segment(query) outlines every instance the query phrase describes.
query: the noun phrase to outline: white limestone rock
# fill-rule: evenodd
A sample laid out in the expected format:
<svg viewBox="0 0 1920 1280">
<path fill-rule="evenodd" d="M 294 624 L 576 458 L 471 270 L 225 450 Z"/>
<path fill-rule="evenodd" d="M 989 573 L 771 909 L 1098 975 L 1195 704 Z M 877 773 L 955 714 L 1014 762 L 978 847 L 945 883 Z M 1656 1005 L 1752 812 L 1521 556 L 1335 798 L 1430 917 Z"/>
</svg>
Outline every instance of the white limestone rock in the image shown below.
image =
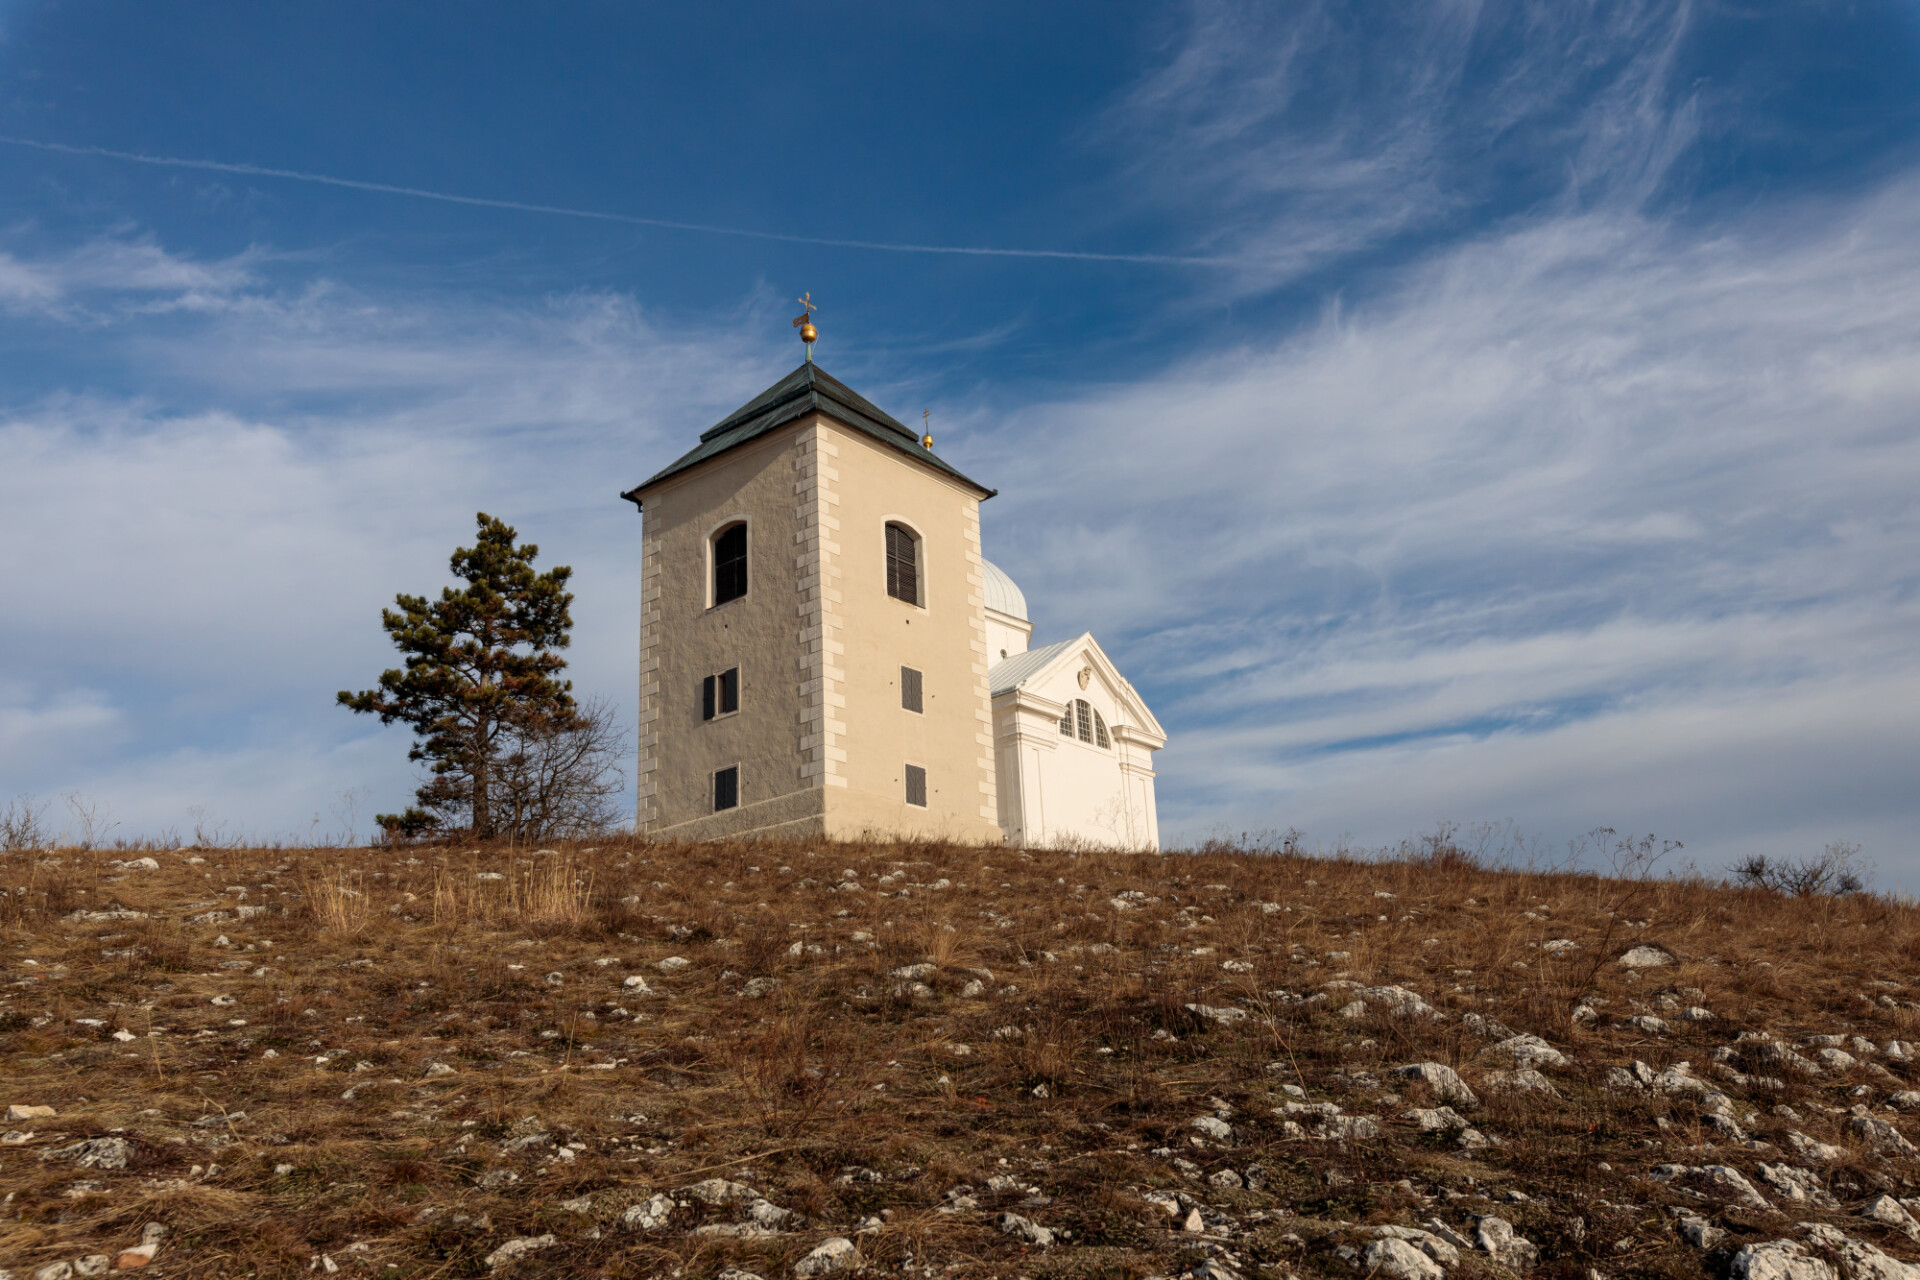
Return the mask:
<svg viewBox="0 0 1920 1280">
<path fill-rule="evenodd" d="M 1757 1172 L 1760 1179 L 1791 1202 L 1825 1208 L 1837 1208 L 1837 1201 L 1825 1188 L 1824 1182 L 1819 1175 L 1811 1171 L 1787 1164 L 1762 1162 L 1758 1166 Z"/>
<path fill-rule="evenodd" d="M 1803 1245 L 1796 1241 L 1781 1239 L 1743 1247 L 1735 1256 L 1730 1267 L 1731 1280 L 1839 1280 L 1838 1274 L 1831 1264 L 1810 1254 Z"/>
<path fill-rule="evenodd" d="M 661 1230 L 666 1226 L 675 1207 L 674 1202 L 663 1194 L 655 1194 L 649 1198 L 628 1208 L 622 1216 L 622 1225 L 629 1229 L 647 1232 Z"/>
<path fill-rule="evenodd" d="M 539 1236 L 514 1238 L 507 1241 L 486 1256 L 485 1262 L 489 1269 L 497 1269 L 529 1254 L 553 1246 L 558 1240 L 551 1232 Z"/>
<path fill-rule="evenodd" d="M 1184 1006 L 1186 1010 L 1202 1018 L 1226 1025 L 1230 1025 L 1245 1019 L 1248 1015 L 1245 1010 L 1235 1007 L 1212 1006 L 1196 1003 L 1189 1003 Z"/>
<path fill-rule="evenodd" d="M 1865 1141 L 1875 1152 L 1910 1157 L 1920 1154 L 1920 1150 L 1890 1123 L 1877 1117 L 1857 1113 L 1848 1120 L 1849 1132 Z"/>
<path fill-rule="evenodd" d="M 140 1244 L 120 1252 L 113 1264 L 115 1270 L 136 1269 L 150 1264 L 157 1255 L 166 1234 L 166 1227 L 160 1222 L 148 1222 L 143 1229 Z"/>
<path fill-rule="evenodd" d="M 1841 1271 L 1850 1280 L 1920 1280 L 1920 1265 L 1906 1263 L 1891 1257 L 1874 1246 L 1854 1239 L 1834 1227 L 1824 1224 L 1806 1224 L 1809 1242 L 1820 1248 L 1830 1251 L 1839 1258 Z"/>
<path fill-rule="evenodd" d="M 1884 1193 L 1871 1200 L 1861 1211 L 1861 1216 L 1900 1231 L 1911 1239 L 1920 1240 L 1920 1222 L 1894 1197 Z"/>
<path fill-rule="evenodd" d="M 1674 962 L 1674 955 L 1662 946 L 1642 944 L 1629 949 L 1619 957 L 1617 962 L 1620 966 L 1630 969 L 1640 969 L 1666 966 Z"/>
<path fill-rule="evenodd" d="M 1403 1078 L 1420 1080 L 1426 1084 L 1442 1102 L 1471 1109 L 1479 1106 L 1479 1099 L 1452 1068 L 1436 1062 L 1422 1062 L 1399 1067 L 1397 1073 Z"/>
<path fill-rule="evenodd" d="M 1508 1038 L 1483 1050 L 1481 1057 L 1508 1057 L 1516 1068 L 1563 1067 L 1570 1063 L 1570 1058 L 1541 1037 L 1523 1033 Z"/>
<path fill-rule="evenodd" d="M 1560 1093 L 1550 1080 L 1537 1070 L 1526 1068 L 1512 1071 L 1496 1070 L 1487 1072 L 1483 1078 L 1484 1086 L 1494 1091 L 1526 1093 L 1536 1093 L 1553 1098 L 1560 1098 Z"/>
<path fill-rule="evenodd" d="M 1827 1164 L 1844 1159 L 1848 1152 L 1842 1147 L 1817 1141 L 1797 1130 L 1790 1130 L 1787 1135 L 1787 1143 L 1801 1158 L 1818 1163 Z"/>
<path fill-rule="evenodd" d="M 1413 1108 L 1402 1113 L 1402 1119 L 1415 1125 L 1423 1132 L 1442 1132 L 1462 1130 L 1470 1127 L 1470 1123 L 1449 1105 L 1438 1108 Z"/>
<path fill-rule="evenodd" d="M 1229 1142 L 1232 1138 L 1232 1129 L 1229 1124 L 1213 1116 L 1194 1117 L 1190 1122 L 1190 1126 L 1213 1140 L 1220 1142 Z"/>
<path fill-rule="evenodd" d="M 1378 1275 L 1387 1280 L 1444 1280 L 1445 1272 L 1441 1266 L 1412 1243 L 1389 1236 L 1374 1241 L 1366 1250 L 1362 1260 L 1363 1269 L 1371 1275 Z"/>
<path fill-rule="evenodd" d="M 80 1168 L 125 1169 L 132 1151 L 131 1143 L 117 1136 L 84 1140 L 40 1153 L 40 1160 L 70 1162 Z"/>
<path fill-rule="evenodd" d="M 1538 1259 L 1538 1248 L 1515 1232 L 1511 1224 L 1498 1216 L 1488 1215 L 1480 1218 L 1476 1224 L 1476 1235 L 1479 1246 L 1497 1262 L 1517 1272 L 1529 1271 Z"/>
<path fill-rule="evenodd" d="M 1429 1230 L 1389 1224 L 1367 1228 L 1370 1235 L 1402 1241 L 1416 1248 L 1428 1258 L 1443 1267 L 1457 1266 L 1460 1248 L 1472 1248 L 1471 1244 L 1449 1231 L 1450 1239 L 1444 1238 Z"/>
<path fill-rule="evenodd" d="M 834 1237 L 828 1239 L 804 1256 L 794 1267 L 794 1274 L 802 1280 L 854 1269 L 862 1265 L 863 1259 L 851 1240 L 844 1237 Z"/>
<path fill-rule="evenodd" d="M 1704 1218 L 1684 1208 L 1676 1208 L 1672 1210 L 1677 1220 L 1679 1233 L 1686 1242 L 1698 1249 L 1709 1249 L 1727 1234 L 1713 1225 Z"/>
<path fill-rule="evenodd" d="M 1055 1233 L 1024 1216 L 1012 1213 L 1002 1213 L 996 1221 L 996 1226 L 1003 1233 L 1039 1247 L 1049 1247 L 1055 1243 Z"/>
<path fill-rule="evenodd" d="M 1726 1165 L 1687 1166 L 1676 1164 L 1662 1164 L 1649 1171 L 1649 1178 L 1656 1182 L 1690 1183 L 1720 1197 L 1756 1210 L 1767 1211 L 1773 1207 L 1740 1172 Z"/>
</svg>

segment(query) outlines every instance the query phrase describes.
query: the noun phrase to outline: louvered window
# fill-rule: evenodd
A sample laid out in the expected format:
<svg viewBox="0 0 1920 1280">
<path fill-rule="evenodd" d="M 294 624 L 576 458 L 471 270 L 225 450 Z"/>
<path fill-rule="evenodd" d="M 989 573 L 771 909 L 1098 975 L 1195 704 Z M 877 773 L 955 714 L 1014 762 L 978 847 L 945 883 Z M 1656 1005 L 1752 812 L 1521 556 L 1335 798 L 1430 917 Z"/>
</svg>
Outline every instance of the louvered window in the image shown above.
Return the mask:
<svg viewBox="0 0 1920 1280">
<path fill-rule="evenodd" d="M 713 539 L 713 602 L 716 606 L 744 596 L 747 592 L 747 527 L 745 523 L 736 523 L 719 532 Z"/>
<path fill-rule="evenodd" d="M 922 672 L 913 668 L 902 666 L 900 670 L 901 705 L 904 709 L 915 712 L 923 712 L 923 685 Z"/>
<path fill-rule="evenodd" d="M 926 770 L 922 767 L 909 764 L 905 766 L 905 799 L 908 804 L 919 807 L 927 807 L 927 781 Z"/>
<path fill-rule="evenodd" d="M 713 811 L 718 812 L 738 807 L 739 801 L 739 769 L 737 765 L 716 771 L 713 775 Z"/>
<path fill-rule="evenodd" d="M 899 524 L 889 523 L 886 527 L 886 554 L 887 592 L 891 597 L 916 605 L 920 603 L 919 588 L 918 540 L 910 530 Z"/>
</svg>

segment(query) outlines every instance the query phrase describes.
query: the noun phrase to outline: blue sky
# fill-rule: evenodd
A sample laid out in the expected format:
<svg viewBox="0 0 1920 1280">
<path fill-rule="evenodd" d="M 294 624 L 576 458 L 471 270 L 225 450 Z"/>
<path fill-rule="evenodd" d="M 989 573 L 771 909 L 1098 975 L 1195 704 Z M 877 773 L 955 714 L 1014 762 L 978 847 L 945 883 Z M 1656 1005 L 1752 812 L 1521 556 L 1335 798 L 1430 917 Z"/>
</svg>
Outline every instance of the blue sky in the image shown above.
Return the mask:
<svg viewBox="0 0 1920 1280">
<path fill-rule="evenodd" d="M 1388 844 L 1443 822 L 1512 822 L 1548 854 L 1596 825 L 1679 838 L 1701 866 L 1857 841 L 1887 884 L 1920 889 L 1920 597 L 1920 10 L 1911 4 L 885 5 L 0 5 L 0 653 L 0 794 L 87 795 L 128 835 L 210 828 L 301 838 L 405 800 L 405 740 L 330 705 L 389 661 L 376 612 L 395 592 L 433 589 L 477 508 L 503 516 L 577 574 L 576 684 L 632 707 L 639 523 L 617 496 L 798 361 L 791 298 L 809 290 L 821 305 L 820 363 L 905 419 L 929 408 L 943 454 L 1002 492 L 984 510 L 987 549 L 1025 588 L 1043 640 L 1091 627 L 1172 732 L 1158 765 L 1166 837 L 1296 826 L 1320 843 Z"/>
</svg>

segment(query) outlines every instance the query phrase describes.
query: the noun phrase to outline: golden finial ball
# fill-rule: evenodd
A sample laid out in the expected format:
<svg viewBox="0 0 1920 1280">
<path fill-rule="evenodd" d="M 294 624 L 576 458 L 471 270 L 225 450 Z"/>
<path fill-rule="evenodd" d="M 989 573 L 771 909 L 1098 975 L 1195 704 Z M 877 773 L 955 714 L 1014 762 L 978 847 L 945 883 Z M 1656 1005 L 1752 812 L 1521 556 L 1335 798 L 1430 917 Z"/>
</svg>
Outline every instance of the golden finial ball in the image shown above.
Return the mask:
<svg viewBox="0 0 1920 1280">
<path fill-rule="evenodd" d="M 804 343 L 811 344 L 816 341 L 818 335 L 816 327 L 808 320 L 800 325 L 799 332 Z"/>
<path fill-rule="evenodd" d="M 932 449 L 934 441 L 934 437 L 930 434 L 924 434 L 921 441 L 924 448 L 928 450 Z"/>
</svg>

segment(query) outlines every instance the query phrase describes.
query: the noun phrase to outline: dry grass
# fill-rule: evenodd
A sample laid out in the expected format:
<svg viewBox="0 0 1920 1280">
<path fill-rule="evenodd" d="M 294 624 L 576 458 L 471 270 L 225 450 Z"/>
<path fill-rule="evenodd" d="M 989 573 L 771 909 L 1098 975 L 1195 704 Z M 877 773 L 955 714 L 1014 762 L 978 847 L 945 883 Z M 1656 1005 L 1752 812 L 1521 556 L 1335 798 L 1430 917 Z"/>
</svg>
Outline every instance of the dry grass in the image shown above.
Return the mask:
<svg viewBox="0 0 1920 1280">
<path fill-rule="evenodd" d="M 308 870 L 301 880 L 307 914 L 320 931 L 350 938 L 362 934 L 371 922 L 373 909 L 364 872 L 337 864 L 323 863 Z"/>
<path fill-rule="evenodd" d="M 1379 863 L 1231 853 L 1143 856 L 907 846 L 662 846 L 618 841 L 585 848 L 163 852 L 158 872 L 115 868 L 110 853 L 0 854 L 0 1104 L 53 1104 L 58 1118 L 16 1122 L 0 1156 L 0 1269 L 33 1267 L 131 1246 L 148 1220 L 170 1228 L 158 1265 L 175 1276 L 293 1275 L 323 1256 L 373 1276 L 467 1276 L 506 1238 L 552 1234 L 557 1243 L 512 1265 L 514 1275 L 714 1275 L 732 1265 L 776 1278 L 826 1235 L 851 1235 L 872 1267 L 919 1274 L 1134 1277 L 1171 1274 L 1210 1249 L 1247 1275 L 1356 1274 L 1339 1253 L 1365 1224 L 1501 1213 L 1538 1244 L 1547 1276 L 1718 1275 L 1732 1247 L 1851 1211 L 1880 1190 L 1913 1195 L 1914 1163 L 1873 1152 L 1849 1126 L 1848 1107 L 1880 1104 L 1915 1074 L 1883 1053 L 1772 1089 L 1711 1076 L 1712 1054 L 1743 1030 L 1895 1040 L 1920 1032 L 1920 912 L 1873 897 L 1789 900 L 1706 884 L 1491 872 L 1458 857 Z M 1658 1163 L 1729 1164 L 1755 1179 L 1762 1160 L 1812 1167 L 1837 1205 L 1761 1215 L 1645 1176 Z M 688 1198 L 664 1231 L 622 1227 L 626 1206 L 715 1175 L 743 1181 L 813 1225 L 761 1238 L 696 1233 L 729 1216 Z M 1430 1098 L 1391 1069 L 1418 1060 L 1454 1065 L 1484 1100 L 1470 1118 L 1500 1145 L 1473 1152 L 1398 1119 Z M 1488 1089 L 1491 1038 L 1468 1029 L 1468 1013 L 1547 1038 L 1575 1060 L 1548 1073 L 1565 1097 L 1548 1103 Z M 1607 1071 L 1639 1058 L 1657 1072 L 1682 1062 L 1728 1096 L 1754 1148 L 1716 1130 L 1699 1094 L 1609 1090 Z M 1345 1144 L 1287 1137 L 1284 1086 L 1382 1120 L 1378 1138 Z M 107 1135 L 129 1142 L 126 1169 L 84 1169 L 39 1153 Z M 1140 1194 L 1160 1187 L 1205 1205 L 1209 1231 L 1189 1236 Z M 1730 1233 L 1714 1253 L 1677 1238 L 1666 1205 L 1685 1205 Z M 1444 1016 L 1397 1017 L 1379 995 L 1343 1016 L 1355 988 L 1404 986 Z M 995 1230 L 994 1214 L 1011 1210 L 1072 1235 L 1042 1251 Z M 1613 961 L 1640 942 L 1671 948 L 1674 964 L 1634 974 Z M 1199 1145 L 1192 1119 L 1225 1109 L 1234 1137 Z M 1854 1218 L 1848 1230 L 1904 1257 L 1905 1238 Z M 1793 1132 L 1842 1149 L 1817 1166 L 1792 1151 Z M 1260 1167 L 1262 1189 L 1215 1187 L 1209 1175 Z M 1232 1024 L 1197 1016 L 1188 1005 L 1245 1010 Z M 1667 1018 L 1664 1034 L 1627 1023 L 1642 1012 Z M 961 1185 L 978 1208 L 940 1213 Z"/>
</svg>

